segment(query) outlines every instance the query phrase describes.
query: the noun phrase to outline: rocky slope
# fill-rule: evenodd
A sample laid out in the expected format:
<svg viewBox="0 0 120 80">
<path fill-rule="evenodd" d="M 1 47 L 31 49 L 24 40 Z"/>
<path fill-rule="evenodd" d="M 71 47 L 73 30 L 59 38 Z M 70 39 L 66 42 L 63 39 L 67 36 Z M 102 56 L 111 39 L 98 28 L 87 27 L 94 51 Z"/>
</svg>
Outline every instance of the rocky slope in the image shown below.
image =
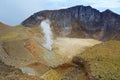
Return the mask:
<svg viewBox="0 0 120 80">
<path fill-rule="evenodd" d="M 55 35 L 56 34 L 58 36 L 78 37 L 81 38 L 93 38 L 98 40 L 107 41 L 105 40 L 115 39 L 120 40 L 120 15 L 117 14 L 109 10 L 103 11 L 105 12 L 100 12 L 97 10 L 89 6 L 76 6 L 71 8 L 56 10 L 47 10 L 38 12 L 34 14 L 24 21 L 21 24 L 27 27 L 38 26 L 40 25 L 41 21 L 47 18 L 52 22 L 51 27 Z"/>
<path fill-rule="evenodd" d="M 104 43 L 100 41 L 92 39 L 68 38 L 70 37 L 59 37 L 53 38 L 52 50 L 50 50 L 46 49 L 43 45 L 45 43 L 44 36 L 43 32 L 40 27 L 25 27 L 21 25 L 20 25 L 13 27 L 9 27 L 9 26 L 2 23 L 0 23 L 0 73 L 0 79 L 3 80 L 11 80 L 9 79 L 16 80 L 119 80 L 120 78 L 120 71 L 119 73 L 120 67 L 119 63 L 120 61 L 120 43 L 119 41 L 111 40 L 113 41 L 108 41 Z"/>
<path fill-rule="evenodd" d="M 21 70 L 12 66 L 9 66 L 5 64 L 1 61 L 0 62 L 0 80 L 43 80 L 37 77 L 33 76 L 32 76 L 25 74 L 23 74 Z"/>
<path fill-rule="evenodd" d="M 9 74 L 13 80 L 25 79 L 28 80 L 40 80 L 41 78 L 44 80 L 62 80 L 60 79 L 67 80 L 80 80 L 78 79 L 84 80 L 88 80 L 88 78 L 86 75 L 86 73 L 82 67 L 72 63 L 72 58 L 78 54 L 82 52 L 88 48 L 101 43 L 101 42 L 96 40 L 90 39 L 69 38 L 62 38 L 64 37 L 54 38 L 53 41 L 52 49 L 51 51 L 45 48 L 43 45 L 45 43 L 44 39 L 44 35 L 42 30 L 38 27 L 34 27 L 28 28 L 30 27 L 24 27 L 20 25 L 19 25 L 15 27 L 8 27 L 10 26 L 5 27 L 3 27 L 7 25 L 2 24 L 4 25 L 0 26 L 1 31 L 0 32 L 0 61 L 4 62 L 5 65 L 14 66 L 13 70 L 18 69 L 20 70 L 20 68 L 22 72 L 19 73 L 23 74 L 23 76 L 19 76 L 18 75 L 16 79 L 13 78 L 17 75 L 11 76 L 13 74 L 8 71 Z M 0 68 L 1 69 L 2 69 L 4 73 L 6 71 L 2 68 Z M 22 73 L 26 73 L 30 75 L 25 75 Z M 6 75 L 0 75 L 3 77 Z M 2 80 L 7 80 L 7 78 L 6 78 Z M 7 71 L 9 68 L 10 67 L 7 67 Z M 84 45 L 83 43 L 84 41 Z M 71 47 L 68 47 L 69 46 Z M 67 47 L 69 48 L 66 48 Z"/>
</svg>

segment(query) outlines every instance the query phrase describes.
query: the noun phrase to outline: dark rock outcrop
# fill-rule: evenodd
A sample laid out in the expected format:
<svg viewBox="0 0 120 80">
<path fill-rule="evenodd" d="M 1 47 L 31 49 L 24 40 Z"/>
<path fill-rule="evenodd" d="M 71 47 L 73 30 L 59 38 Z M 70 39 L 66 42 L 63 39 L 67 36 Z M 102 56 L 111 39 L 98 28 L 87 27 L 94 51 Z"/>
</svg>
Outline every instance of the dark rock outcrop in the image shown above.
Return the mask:
<svg viewBox="0 0 120 80">
<path fill-rule="evenodd" d="M 100 12 L 97 10 L 89 6 L 76 6 L 71 8 L 56 10 L 47 10 L 38 12 L 34 14 L 24 21 L 21 24 L 28 27 L 35 26 L 39 26 L 42 20 L 46 19 L 47 18 L 48 20 L 49 18 L 52 23 L 51 25 L 54 33 L 57 35 L 62 36 L 76 37 L 85 38 L 92 38 L 104 41 L 112 39 L 119 39 L 120 41 L 120 15 L 117 14 L 109 10 L 103 11 L 105 12 Z"/>
</svg>

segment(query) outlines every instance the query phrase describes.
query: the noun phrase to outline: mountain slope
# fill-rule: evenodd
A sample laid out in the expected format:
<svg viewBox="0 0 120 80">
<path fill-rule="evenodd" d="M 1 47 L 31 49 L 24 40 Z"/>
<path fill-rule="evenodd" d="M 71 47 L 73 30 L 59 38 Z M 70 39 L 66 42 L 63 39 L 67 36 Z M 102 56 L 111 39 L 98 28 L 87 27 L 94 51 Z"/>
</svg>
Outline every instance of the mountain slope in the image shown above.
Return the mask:
<svg viewBox="0 0 120 80">
<path fill-rule="evenodd" d="M 43 46 L 45 42 L 44 40 L 44 36 L 43 32 L 40 27 L 24 27 L 20 25 L 19 25 L 15 27 L 11 27 L 4 29 L 4 26 L 3 29 L 5 30 L 1 30 L 0 35 L 0 60 L 6 65 L 14 66 L 14 67 L 18 69 L 19 68 L 24 73 L 26 73 L 30 75 L 32 74 L 34 76 L 23 75 L 20 79 L 18 75 L 19 80 L 19 79 L 34 80 L 34 79 L 37 80 L 36 76 L 40 77 L 37 79 L 39 80 L 42 78 L 44 80 L 62 80 L 60 79 L 67 80 L 74 80 L 79 79 L 84 80 L 88 80 L 88 78 L 85 73 L 87 73 L 82 69 L 83 68 L 72 63 L 72 59 L 73 57 L 87 49 L 87 48 L 101 43 L 100 41 L 91 39 L 87 39 L 71 38 L 65 38 L 61 37 L 57 38 L 53 38 L 53 41 L 52 50 L 49 50 L 47 49 Z M 3 73 L 4 72 L 6 71 L 2 68 L 1 67 L 0 69 L 3 69 Z M 14 78 L 14 76 L 11 76 L 11 78 Z M 4 77 L 4 75 L 0 75 L 3 77 Z M 11 75 L 13 74 L 11 73 L 9 74 Z M 7 69 L 9 68 L 8 66 Z M 9 71 L 7 72 L 9 73 Z M 16 75 L 15 76 L 16 78 Z"/>
<path fill-rule="evenodd" d="M 56 10 L 47 10 L 38 12 L 34 14 L 24 21 L 21 24 L 27 27 L 35 26 L 39 26 L 42 20 L 46 19 L 47 17 L 52 22 L 51 27 L 53 32 L 58 36 L 78 37 L 83 38 L 92 38 L 104 41 L 112 39 L 120 39 L 120 15 L 117 14 L 109 10 L 103 11 L 105 12 L 100 12 L 97 10 L 89 6 L 76 6 L 71 8 Z"/>
<path fill-rule="evenodd" d="M 84 65 L 85 68 L 88 75 L 90 79 L 91 80 L 120 80 L 120 70 L 119 72 L 120 68 L 120 41 L 110 40 L 112 41 L 110 41 L 103 43 L 97 45 L 93 47 L 88 49 L 81 54 L 80 54 L 77 56 L 73 58 L 73 62 L 79 65 Z"/>
<path fill-rule="evenodd" d="M 9 26 L 1 22 L 0 23 L 0 28 L 9 28 Z"/>
<path fill-rule="evenodd" d="M 37 77 L 33 76 L 32 76 L 25 74 L 23 74 L 21 70 L 12 66 L 9 66 L 5 64 L 1 61 L 0 62 L 0 80 L 43 80 Z"/>
</svg>

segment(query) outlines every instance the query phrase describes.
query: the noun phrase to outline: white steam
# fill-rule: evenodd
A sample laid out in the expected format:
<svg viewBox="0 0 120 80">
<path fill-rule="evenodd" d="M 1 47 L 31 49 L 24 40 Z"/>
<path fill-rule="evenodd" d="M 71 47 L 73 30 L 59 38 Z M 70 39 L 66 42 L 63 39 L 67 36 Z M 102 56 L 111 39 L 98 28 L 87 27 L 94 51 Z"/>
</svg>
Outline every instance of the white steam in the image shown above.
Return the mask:
<svg viewBox="0 0 120 80">
<path fill-rule="evenodd" d="M 53 44 L 52 36 L 52 32 L 50 26 L 51 23 L 50 20 L 46 19 L 47 20 L 43 20 L 40 25 L 40 26 L 42 29 L 45 36 L 44 37 L 44 38 L 46 42 L 47 43 L 43 46 L 46 48 L 50 50 L 52 50 L 52 42 Z"/>
</svg>

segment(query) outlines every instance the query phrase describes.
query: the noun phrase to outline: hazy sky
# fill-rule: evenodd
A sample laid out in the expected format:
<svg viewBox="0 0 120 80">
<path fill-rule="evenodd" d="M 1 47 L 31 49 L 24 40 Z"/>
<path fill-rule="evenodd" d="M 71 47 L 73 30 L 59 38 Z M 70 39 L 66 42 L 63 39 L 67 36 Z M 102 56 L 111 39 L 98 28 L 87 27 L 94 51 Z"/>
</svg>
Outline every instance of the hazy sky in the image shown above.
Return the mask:
<svg viewBox="0 0 120 80">
<path fill-rule="evenodd" d="M 83 5 L 87 6 L 88 5 L 92 6 L 92 7 L 97 9 L 101 11 L 106 10 L 104 9 L 109 9 L 119 14 L 120 14 L 120 0 L 0 0 L 0 21 L 9 25 L 15 25 L 19 24 L 24 20 L 34 13 L 42 10 L 51 9 L 56 9 L 65 8 L 77 5 Z"/>
</svg>

